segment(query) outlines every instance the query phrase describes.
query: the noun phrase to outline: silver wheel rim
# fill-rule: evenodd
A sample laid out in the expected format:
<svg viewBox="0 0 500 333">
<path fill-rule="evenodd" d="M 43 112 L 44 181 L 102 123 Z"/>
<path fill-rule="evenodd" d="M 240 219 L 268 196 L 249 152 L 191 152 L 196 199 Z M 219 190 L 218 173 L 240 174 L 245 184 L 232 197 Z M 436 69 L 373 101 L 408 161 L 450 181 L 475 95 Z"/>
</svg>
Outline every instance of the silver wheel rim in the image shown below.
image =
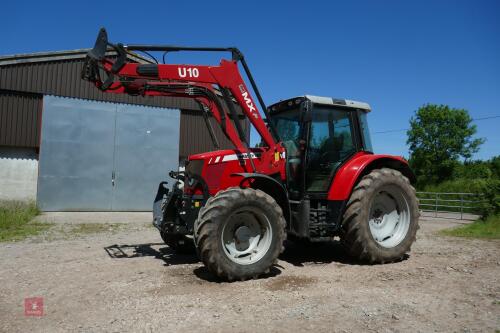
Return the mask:
<svg viewBox="0 0 500 333">
<path fill-rule="evenodd" d="M 411 218 L 409 205 L 405 194 L 399 187 L 392 185 L 388 185 L 379 190 L 375 195 L 370 207 L 369 224 L 371 235 L 377 243 L 383 247 L 388 248 L 392 248 L 400 244 L 405 238 L 409 230 Z"/>
<path fill-rule="evenodd" d="M 266 215 L 258 209 L 254 207 L 247 207 L 239 209 L 229 216 L 222 230 L 222 235 L 221 239 L 224 252 L 229 260 L 241 265 L 248 265 L 258 262 L 268 251 L 271 245 L 272 239 L 272 231 L 270 222 Z"/>
</svg>

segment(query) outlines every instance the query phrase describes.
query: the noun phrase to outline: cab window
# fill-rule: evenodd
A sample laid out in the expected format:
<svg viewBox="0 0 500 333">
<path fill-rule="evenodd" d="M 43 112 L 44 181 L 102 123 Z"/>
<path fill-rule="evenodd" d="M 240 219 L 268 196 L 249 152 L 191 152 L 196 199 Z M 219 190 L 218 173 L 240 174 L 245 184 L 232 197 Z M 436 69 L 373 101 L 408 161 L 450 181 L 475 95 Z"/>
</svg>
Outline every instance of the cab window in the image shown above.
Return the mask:
<svg viewBox="0 0 500 333">
<path fill-rule="evenodd" d="M 312 110 L 312 119 L 309 132 L 309 139 L 306 175 L 306 191 L 313 192 L 327 192 L 334 173 L 344 160 L 354 153 L 356 149 L 353 138 L 353 127 L 351 113 L 347 111 L 329 108 L 321 108 L 319 107 Z"/>
</svg>

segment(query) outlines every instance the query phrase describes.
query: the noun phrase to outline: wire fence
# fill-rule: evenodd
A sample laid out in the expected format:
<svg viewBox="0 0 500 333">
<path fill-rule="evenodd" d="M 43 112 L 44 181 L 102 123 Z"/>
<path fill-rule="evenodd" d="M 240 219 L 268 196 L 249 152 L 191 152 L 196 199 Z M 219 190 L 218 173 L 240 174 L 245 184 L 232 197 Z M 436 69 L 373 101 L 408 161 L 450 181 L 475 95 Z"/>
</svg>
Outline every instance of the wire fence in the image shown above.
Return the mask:
<svg viewBox="0 0 500 333">
<path fill-rule="evenodd" d="M 454 213 L 457 217 L 459 214 L 460 219 L 464 219 L 464 213 L 466 217 L 470 214 L 479 214 L 481 210 L 481 206 L 485 201 L 482 194 L 472 193 L 452 193 L 430 192 L 417 192 L 417 196 L 420 202 L 419 207 L 421 211 L 434 213 L 434 217 L 438 217 L 439 213 Z"/>
</svg>

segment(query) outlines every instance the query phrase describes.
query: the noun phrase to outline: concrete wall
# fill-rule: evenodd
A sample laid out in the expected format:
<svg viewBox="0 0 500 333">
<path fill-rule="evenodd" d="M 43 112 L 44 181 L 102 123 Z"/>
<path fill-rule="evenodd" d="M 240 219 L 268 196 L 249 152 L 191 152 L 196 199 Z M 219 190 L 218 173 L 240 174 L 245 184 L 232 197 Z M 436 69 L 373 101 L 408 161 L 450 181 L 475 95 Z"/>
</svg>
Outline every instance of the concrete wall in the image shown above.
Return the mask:
<svg viewBox="0 0 500 333">
<path fill-rule="evenodd" d="M 38 158 L 34 148 L 0 147 L 0 200 L 8 200 L 35 201 L 37 192 L 38 164 Z"/>
</svg>

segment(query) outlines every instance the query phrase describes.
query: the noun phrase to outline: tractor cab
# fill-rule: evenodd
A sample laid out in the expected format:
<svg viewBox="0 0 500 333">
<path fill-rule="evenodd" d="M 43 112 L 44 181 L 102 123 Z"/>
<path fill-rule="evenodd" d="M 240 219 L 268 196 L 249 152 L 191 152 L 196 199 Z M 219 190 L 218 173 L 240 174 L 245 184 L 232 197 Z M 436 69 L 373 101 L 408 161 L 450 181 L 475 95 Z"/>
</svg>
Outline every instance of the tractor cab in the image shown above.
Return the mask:
<svg viewBox="0 0 500 333">
<path fill-rule="evenodd" d="M 336 171 L 342 164 L 359 151 L 372 152 L 372 148 L 367 121 L 367 114 L 370 110 L 370 106 L 366 103 L 348 100 L 306 95 L 279 102 L 269 107 L 271 119 L 287 152 L 287 179 L 290 199 L 300 200 L 306 194 L 321 198 L 326 196 Z"/>
</svg>

